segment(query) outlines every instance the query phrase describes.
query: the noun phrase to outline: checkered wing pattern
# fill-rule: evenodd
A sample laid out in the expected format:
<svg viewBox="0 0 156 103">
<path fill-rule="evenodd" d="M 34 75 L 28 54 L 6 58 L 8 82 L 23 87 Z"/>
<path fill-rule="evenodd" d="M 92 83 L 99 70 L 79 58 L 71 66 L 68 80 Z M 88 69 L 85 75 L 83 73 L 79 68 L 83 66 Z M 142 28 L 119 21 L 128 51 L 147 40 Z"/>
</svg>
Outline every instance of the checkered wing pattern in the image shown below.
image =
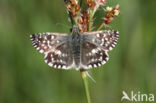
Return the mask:
<svg viewBox="0 0 156 103">
<path fill-rule="evenodd" d="M 114 30 L 102 30 L 104 31 L 89 32 L 85 32 L 84 34 L 84 38 L 85 36 L 86 40 L 91 42 L 105 50 L 108 51 L 112 50 L 116 45 L 118 40 L 119 34 L 119 32 Z"/>
<path fill-rule="evenodd" d="M 108 61 L 109 57 L 107 52 L 113 49 L 117 43 L 118 38 L 119 34 L 117 31 L 111 30 L 106 30 L 102 31 L 90 32 L 85 32 L 82 34 L 83 38 L 84 42 L 83 40 L 81 55 L 82 55 L 81 59 L 81 63 L 85 69 L 94 68 L 100 66 L 104 64 Z"/>
<path fill-rule="evenodd" d="M 109 59 L 108 56 L 107 52 L 96 45 L 90 42 L 87 42 L 86 40 L 86 42 L 82 44 L 81 59 L 82 68 L 87 69 L 94 68 L 102 65 L 106 63 L 108 60 Z"/>
<path fill-rule="evenodd" d="M 30 39 L 32 40 L 32 44 L 40 53 L 44 53 L 45 55 L 44 60 L 45 58 L 45 62 L 50 66 L 56 68 L 69 69 L 70 67 L 73 63 L 73 58 L 71 50 L 72 50 L 68 44 L 67 38 L 68 40 L 68 36 L 67 34 L 53 33 L 37 33 L 39 34 L 34 34 L 30 35 Z"/>
</svg>

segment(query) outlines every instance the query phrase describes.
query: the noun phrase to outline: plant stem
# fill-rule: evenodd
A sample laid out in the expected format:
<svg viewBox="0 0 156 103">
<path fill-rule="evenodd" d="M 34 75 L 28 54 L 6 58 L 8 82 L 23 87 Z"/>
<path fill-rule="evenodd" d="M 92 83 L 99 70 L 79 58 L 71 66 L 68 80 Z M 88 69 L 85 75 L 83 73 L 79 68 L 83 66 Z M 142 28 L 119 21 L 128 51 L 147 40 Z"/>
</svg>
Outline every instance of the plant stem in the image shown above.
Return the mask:
<svg viewBox="0 0 156 103">
<path fill-rule="evenodd" d="M 97 30 L 97 31 L 101 30 L 104 25 L 104 23 L 102 23 Z"/>
<path fill-rule="evenodd" d="M 91 31 L 93 23 L 93 18 L 95 13 L 99 7 L 100 6 L 97 6 L 92 10 L 93 9 L 89 10 L 89 31 Z"/>
<path fill-rule="evenodd" d="M 87 76 L 84 70 L 82 71 L 80 70 L 81 75 L 85 89 L 87 99 L 87 103 L 91 103 L 91 101 L 89 91 L 87 79 Z"/>
<path fill-rule="evenodd" d="M 92 23 L 93 13 L 91 9 L 90 11 L 89 15 L 90 13 L 89 18 L 89 31 L 91 31 L 92 25 Z"/>
</svg>

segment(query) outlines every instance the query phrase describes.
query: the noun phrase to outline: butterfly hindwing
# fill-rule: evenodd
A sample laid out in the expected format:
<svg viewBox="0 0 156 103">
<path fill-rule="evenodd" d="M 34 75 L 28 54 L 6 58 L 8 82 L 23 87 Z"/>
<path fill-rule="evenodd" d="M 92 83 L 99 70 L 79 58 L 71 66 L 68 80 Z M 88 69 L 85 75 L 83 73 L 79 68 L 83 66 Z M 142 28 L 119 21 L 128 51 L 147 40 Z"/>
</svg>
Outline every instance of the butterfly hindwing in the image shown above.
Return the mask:
<svg viewBox="0 0 156 103">
<path fill-rule="evenodd" d="M 92 43 L 86 41 L 86 43 L 85 41 L 82 45 L 81 54 L 81 63 L 84 69 L 88 69 L 98 67 L 104 64 L 108 61 L 109 57 L 108 56 L 107 51 L 104 50 Z"/>
<path fill-rule="evenodd" d="M 50 66 L 55 68 L 70 69 L 71 69 L 71 68 L 73 64 L 73 59 L 72 52 L 70 46 L 68 46 L 68 43 L 64 42 L 66 43 L 63 43 L 55 48 L 54 50 L 50 50 L 45 56 L 45 58 L 44 58 L 46 63 Z"/>
</svg>

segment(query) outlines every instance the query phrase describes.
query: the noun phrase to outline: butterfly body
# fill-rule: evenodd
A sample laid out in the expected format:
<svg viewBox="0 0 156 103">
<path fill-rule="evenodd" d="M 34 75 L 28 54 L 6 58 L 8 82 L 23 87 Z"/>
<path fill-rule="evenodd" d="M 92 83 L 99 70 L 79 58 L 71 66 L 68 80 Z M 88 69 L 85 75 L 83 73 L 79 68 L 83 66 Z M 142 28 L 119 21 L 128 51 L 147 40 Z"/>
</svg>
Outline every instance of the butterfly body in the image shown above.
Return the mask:
<svg viewBox="0 0 156 103">
<path fill-rule="evenodd" d="M 107 52 L 113 49 L 117 43 L 118 37 L 119 36 L 117 31 L 111 30 L 105 30 L 101 31 L 89 32 L 80 33 L 79 30 L 78 26 L 73 26 L 72 31 L 70 35 L 61 33 L 47 33 L 39 34 L 41 33 L 36 34 L 32 34 L 30 37 L 32 41 L 33 46 L 40 52 L 45 54 L 45 62 L 50 66 L 56 68 L 68 69 L 75 68 L 78 70 L 81 69 L 88 69 L 97 67 L 102 65 L 106 63 L 107 62 L 109 57 L 108 56 Z"/>
<path fill-rule="evenodd" d="M 81 40 L 82 42 L 81 37 L 81 36 L 79 32 L 79 29 L 76 27 L 74 27 L 72 32 L 71 35 L 69 35 L 70 40 L 69 38 L 72 50 L 73 60 L 74 63 L 76 68 L 79 68 L 80 62 L 80 51 L 81 47 L 80 49 L 81 45 Z"/>
</svg>

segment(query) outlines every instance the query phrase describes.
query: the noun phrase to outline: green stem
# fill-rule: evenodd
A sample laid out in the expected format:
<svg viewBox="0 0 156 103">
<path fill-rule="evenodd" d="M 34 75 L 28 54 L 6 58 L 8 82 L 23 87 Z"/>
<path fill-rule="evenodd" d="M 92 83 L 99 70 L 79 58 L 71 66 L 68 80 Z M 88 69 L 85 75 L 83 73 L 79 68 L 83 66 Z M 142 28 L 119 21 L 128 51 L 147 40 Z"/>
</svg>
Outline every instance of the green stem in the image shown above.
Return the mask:
<svg viewBox="0 0 156 103">
<path fill-rule="evenodd" d="M 89 18 L 89 31 L 91 31 L 92 25 L 92 23 L 93 13 L 91 9 L 90 11 L 89 15 L 90 13 Z"/>
<path fill-rule="evenodd" d="M 95 13 L 99 7 L 100 6 L 96 6 L 93 10 L 90 10 L 89 15 L 89 31 L 91 31 L 92 26 L 93 22 L 93 18 Z"/>
<path fill-rule="evenodd" d="M 89 91 L 87 79 L 87 74 L 86 76 L 85 71 L 80 71 L 83 82 L 85 89 L 87 99 L 87 103 L 91 103 L 91 101 Z"/>
<path fill-rule="evenodd" d="M 101 30 L 104 25 L 104 23 L 103 23 L 98 27 L 97 31 Z"/>
</svg>

